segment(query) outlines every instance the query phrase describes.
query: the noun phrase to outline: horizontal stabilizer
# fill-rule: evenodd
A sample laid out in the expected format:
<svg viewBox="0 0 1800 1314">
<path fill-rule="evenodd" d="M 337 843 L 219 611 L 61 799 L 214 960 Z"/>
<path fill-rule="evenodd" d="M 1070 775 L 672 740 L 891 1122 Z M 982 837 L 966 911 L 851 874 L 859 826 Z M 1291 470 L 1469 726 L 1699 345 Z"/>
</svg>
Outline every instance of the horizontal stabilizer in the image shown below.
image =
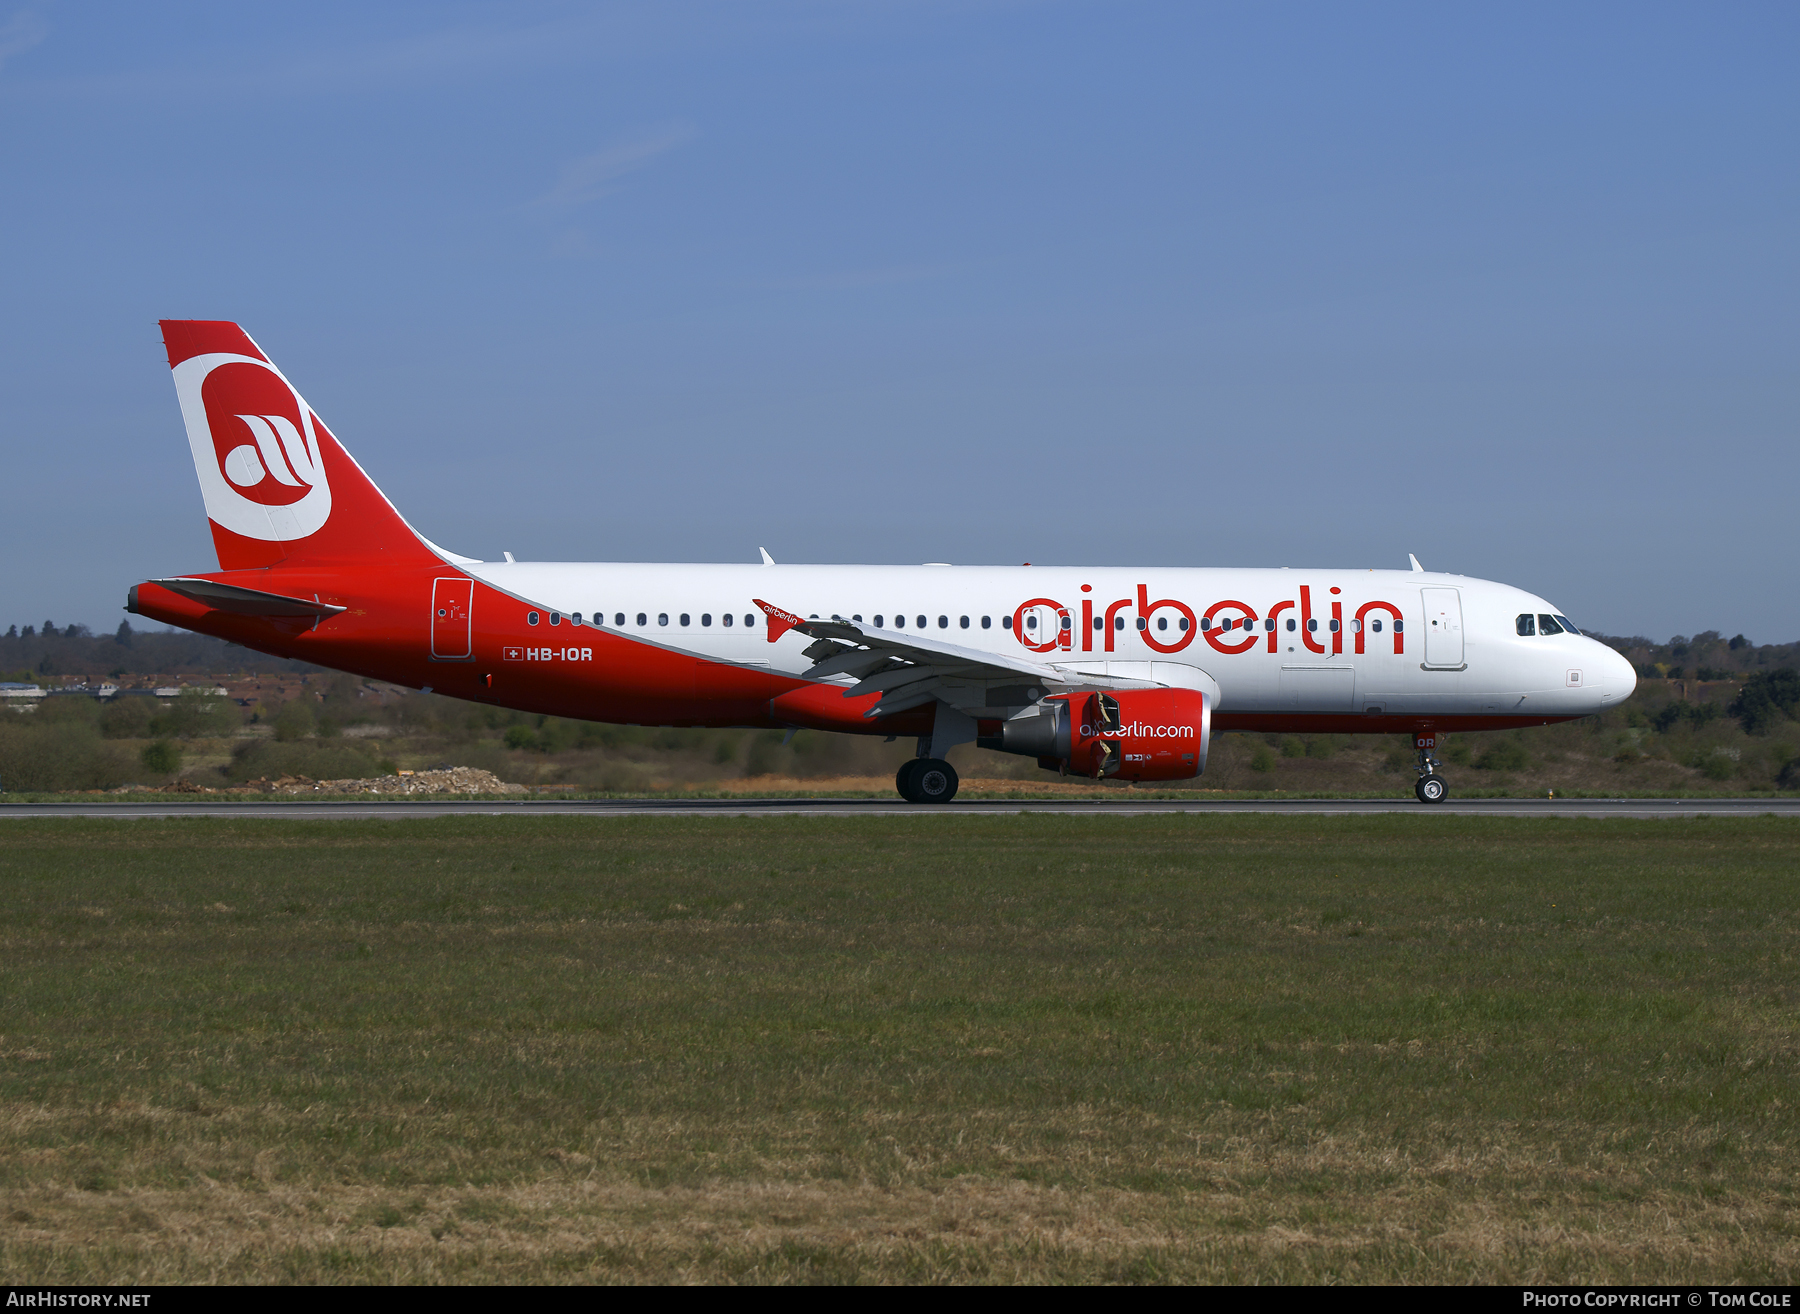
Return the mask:
<svg viewBox="0 0 1800 1314">
<path fill-rule="evenodd" d="M 214 609 L 243 615 L 267 617 L 304 617 L 323 618 L 344 612 L 347 608 L 310 599 L 296 598 L 198 578 L 177 577 L 150 581 L 158 586 Z"/>
</svg>

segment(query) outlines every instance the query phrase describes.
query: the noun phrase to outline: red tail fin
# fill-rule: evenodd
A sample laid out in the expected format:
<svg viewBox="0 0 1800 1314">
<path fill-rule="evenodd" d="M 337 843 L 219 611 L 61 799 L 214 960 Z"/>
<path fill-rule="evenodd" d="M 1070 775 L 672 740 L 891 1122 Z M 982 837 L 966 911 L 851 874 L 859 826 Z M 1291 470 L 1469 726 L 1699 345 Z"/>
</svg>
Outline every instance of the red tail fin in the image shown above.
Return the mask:
<svg viewBox="0 0 1800 1314">
<path fill-rule="evenodd" d="M 415 533 L 268 358 L 238 325 L 228 321 L 162 321 L 161 326 L 221 567 L 232 570 L 301 563 L 422 564 L 442 560 Z"/>
</svg>

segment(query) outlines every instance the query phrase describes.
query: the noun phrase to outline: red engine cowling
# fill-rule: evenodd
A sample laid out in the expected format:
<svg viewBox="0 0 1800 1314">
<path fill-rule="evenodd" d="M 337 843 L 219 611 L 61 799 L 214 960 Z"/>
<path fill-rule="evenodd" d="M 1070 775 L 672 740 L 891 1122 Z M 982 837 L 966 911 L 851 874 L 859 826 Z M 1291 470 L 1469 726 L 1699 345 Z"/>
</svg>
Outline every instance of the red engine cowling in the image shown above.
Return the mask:
<svg viewBox="0 0 1800 1314">
<path fill-rule="evenodd" d="M 1209 747 L 1211 708 L 1208 696 L 1201 691 L 1171 688 L 1054 695 L 1040 702 L 1038 715 L 1005 721 L 1000 736 L 981 740 L 982 746 L 1038 756 L 1043 766 L 1095 777 L 1112 776 L 1137 781 L 1189 779 L 1203 772 Z"/>
</svg>

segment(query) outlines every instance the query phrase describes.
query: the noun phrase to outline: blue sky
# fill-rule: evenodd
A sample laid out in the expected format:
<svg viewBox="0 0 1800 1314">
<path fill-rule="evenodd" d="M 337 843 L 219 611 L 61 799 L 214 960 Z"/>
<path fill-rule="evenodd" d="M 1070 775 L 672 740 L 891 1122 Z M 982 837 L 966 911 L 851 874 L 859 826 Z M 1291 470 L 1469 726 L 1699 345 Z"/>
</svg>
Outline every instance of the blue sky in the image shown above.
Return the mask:
<svg viewBox="0 0 1800 1314">
<path fill-rule="evenodd" d="M 1716 627 L 1767 642 L 1800 639 L 1795 532 L 1800 410 L 1800 11 L 1791 6 L 868 3 L 6 6 L 0 1 L 0 382 L 1 625 L 50 618 L 112 628 L 131 582 L 214 565 L 156 319 L 233 318 L 247 326 L 409 518 L 440 544 L 481 558 L 572 559 L 788 561 L 1399 566 L 1415 551 L 1429 568 L 1501 579 L 1545 594 L 1590 629 L 1661 636 Z"/>
</svg>

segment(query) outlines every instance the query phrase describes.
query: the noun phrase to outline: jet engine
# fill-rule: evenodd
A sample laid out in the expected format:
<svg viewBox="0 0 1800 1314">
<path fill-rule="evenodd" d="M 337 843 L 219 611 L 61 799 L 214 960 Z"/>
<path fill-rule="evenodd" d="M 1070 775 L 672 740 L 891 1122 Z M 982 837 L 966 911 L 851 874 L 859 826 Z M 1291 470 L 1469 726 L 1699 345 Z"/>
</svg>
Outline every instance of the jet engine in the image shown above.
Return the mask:
<svg viewBox="0 0 1800 1314">
<path fill-rule="evenodd" d="M 1029 712 L 990 727 L 999 733 L 982 735 L 977 742 L 980 747 L 1036 757 L 1044 768 L 1095 777 L 1116 777 L 1136 781 L 1189 779 L 1203 772 L 1210 740 L 1211 700 L 1204 691 L 1170 688 L 1060 694 L 1043 699 Z"/>
</svg>

